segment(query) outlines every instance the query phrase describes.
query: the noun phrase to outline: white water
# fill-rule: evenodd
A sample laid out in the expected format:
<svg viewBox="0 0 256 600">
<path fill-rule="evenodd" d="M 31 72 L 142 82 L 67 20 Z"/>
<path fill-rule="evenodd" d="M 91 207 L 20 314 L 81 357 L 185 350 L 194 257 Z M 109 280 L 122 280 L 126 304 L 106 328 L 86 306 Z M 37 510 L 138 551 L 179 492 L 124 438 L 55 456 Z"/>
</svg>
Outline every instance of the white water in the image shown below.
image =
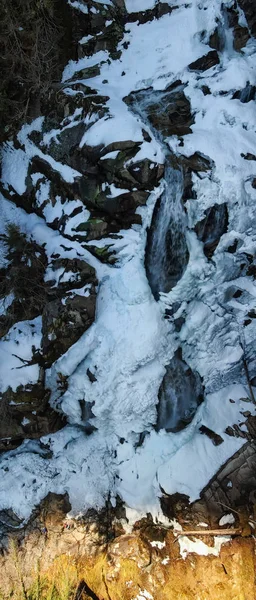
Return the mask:
<svg viewBox="0 0 256 600">
<path fill-rule="evenodd" d="M 156 207 L 149 236 L 146 260 L 146 267 L 148 279 L 154 296 L 158 298 L 160 292 L 169 292 L 176 284 L 182 275 L 186 267 L 187 261 L 187 249 L 185 236 L 186 220 L 186 216 L 182 207 L 181 202 L 183 187 L 183 179 L 181 171 L 175 169 L 170 166 L 165 169 L 165 189 L 160 200 L 160 206 Z"/>
</svg>

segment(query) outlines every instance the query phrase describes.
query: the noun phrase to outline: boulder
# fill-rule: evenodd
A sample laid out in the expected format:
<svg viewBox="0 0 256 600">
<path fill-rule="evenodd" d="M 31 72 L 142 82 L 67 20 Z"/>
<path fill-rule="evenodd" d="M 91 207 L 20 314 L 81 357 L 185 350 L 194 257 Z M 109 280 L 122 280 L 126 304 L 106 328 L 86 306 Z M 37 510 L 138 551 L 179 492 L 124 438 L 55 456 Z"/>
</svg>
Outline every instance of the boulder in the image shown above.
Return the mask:
<svg viewBox="0 0 256 600">
<path fill-rule="evenodd" d="M 125 98 L 126 103 L 132 107 L 136 113 L 136 105 L 143 101 L 143 107 L 152 126 L 164 136 L 178 135 L 181 136 L 191 133 L 191 126 L 195 120 L 191 112 L 190 103 L 184 94 L 185 86 L 179 81 L 175 82 L 164 91 L 156 91 L 150 90 L 150 95 L 147 90 L 135 92 Z"/>
<path fill-rule="evenodd" d="M 253 36 L 256 37 L 256 0 L 238 0 L 238 4 L 242 10 L 243 10 L 248 23 L 249 28 Z"/>
<path fill-rule="evenodd" d="M 166 372 L 159 390 L 159 402 L 157 406 L 157 419 L 156 430 L 165 429 L 166 431 L 175 432 L 182 430 L 186 425 L 190 423 L 196 411 L 198 406 L 203 400 L 203 395 L 204 391 L 199 374 L 193 372 L 177 352 L 169 364 L 166 368 Z"/>
<path fill-rule="evenodd" d="M 237 10 L 234 5 L 227 9 L 228 21 L 229 25 L 233 30 L 233 42 L 234 50 L 239 51 L 246 45 L 250 37 L 250 34 L 248 28 L 239 24 L 239 14 Z"/>
<path fill-rule="evenodd" d="M 195 225 L 195 230 L 200 241 L 204 242 L 204 252 L 207 257 L 210 258 L 215 250 L 217 246 L 222 235 L 227 231 L 228 225 L 228 212 L 227 203 L 221 204 L 216 204 L 209 208 L 205 212 L 206 217 Z"/>
<path fill-rule="evenodd" d="M 201 57 L 195 61 L 189 64 L 188 68 L 192 71 L 205 71 L 220 63 L 218 53 L 216 50 L 213 50 Z"/>
</svg>

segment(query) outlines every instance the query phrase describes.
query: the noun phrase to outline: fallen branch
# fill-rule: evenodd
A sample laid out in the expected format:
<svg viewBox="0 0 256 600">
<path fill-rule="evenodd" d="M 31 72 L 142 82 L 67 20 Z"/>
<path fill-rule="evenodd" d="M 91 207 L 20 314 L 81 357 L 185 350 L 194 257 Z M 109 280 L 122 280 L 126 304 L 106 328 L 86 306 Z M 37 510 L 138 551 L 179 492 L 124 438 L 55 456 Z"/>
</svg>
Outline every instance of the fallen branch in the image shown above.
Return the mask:
<svg viewBox="0 0 256 600">
<path fill-rule="evenodd" d="M 215 529 L 209 530 L 211 529 L 195 530 L 187 530 L 181 531 L 175 530 L 173 531 L 174 535 L 178 536 L 205 535 L 215 535 L 213 536 L 222 535 L 236 535 L 241 534 L 241 528 L 232 528 L 228 529 Z"/>
</svg>

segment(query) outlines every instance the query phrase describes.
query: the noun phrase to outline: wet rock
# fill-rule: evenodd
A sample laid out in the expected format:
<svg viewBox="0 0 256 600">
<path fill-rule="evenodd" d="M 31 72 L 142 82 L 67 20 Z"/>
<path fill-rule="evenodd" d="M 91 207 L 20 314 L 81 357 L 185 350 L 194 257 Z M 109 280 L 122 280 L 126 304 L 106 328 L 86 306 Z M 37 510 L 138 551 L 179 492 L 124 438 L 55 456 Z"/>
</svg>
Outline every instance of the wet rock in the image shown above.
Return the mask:
<svg viewBox="0 0 256 600">
<path fill-rule="evenodd" d="M 201 57 L 195 61 L 189 64 L 188 68 L 192 71 L 205 71 L 220 63 L 218 53 L 216 50 L 212 50 L 207 54 Z"/>
<path fill-rule="evenodd" d="M 140 112 L 140 104 L 142 104 L 152 126 L 164 136 L 179 135 L 181 136 L 192 132 L 190 126 L 194 123 L 194 118 L 191 112 L 190 103 L 184 93 L 185 86 L 178 80 L 164 91 L 150 91 L 150 95 L 147 90 L 131 94 L 125 98 L 126 103 L 131 106 L 136 113 L 136 109 Z"/>
<path fill-rule="evenodd" d="M 147 244 L 145 260 L 146 271 L 148 279 L 153 294 L 157 300 L 160 292 L 169 292 L 176 284 L 185 270 L 188 259 L 188 254 L 185 233 L 184 217 L 181 205 L 183 190 L 182 174 L 180 169 L 167 166 L 165 173 L 165 188 L 154 209 L 151 227 L 148 232 Z"/>
<path fill-rule="evenodd" d="M 181 162 L 183 167 L 185 167 L 185 169 L 190 169 L 190 171 L 197 172 L 206 172 L 211 170 L 213 165 L 213 161 L 210 159 L 204 156 L 198 152 L 195 152 L 194 154 L 188 157 L 181 155 L 179 158 Z"/>
<path fill-rule="evenodd" d="M 234 5 L 227 9 L 227 13 L 229 26 L 233 29 L 233 44 L 234 50 L 238 52 L 242 50 L 243 47 L 245 47 L 250 37 L 250 34 L 247 27 L 241 26 L 239 23 L 239 14 Z"/>
<path fill-rule="evenodd" d="M 253 100 L 255 100 L 256 94 L 256 87 L 249 84 L 249 81 L 246 86 L 241 90 L 236 91 L 233 96 L 232 98 L 234 99 L 238 99 L 243 103 L 247 103 Z"/>
<path fill-rule="evenodd" d="M 247 43 L 250 38 L 250 35 L 248 30 L 247 27 L 243 27 L 238 24 L 234 27 L 234 40 L 233 44 L 236 51 L 241 51 L 241 49 L 245 47 Z"/>
<path fill-rule="evenodd" d="M 198 237 L 204 244 L 204 251 L 205 255 L 209 258 L 211 257 L 218 244 L 221 237 L 227 230 L 228 224 L 228 212 L 227 205 L 228 204 L 224 203 L 220 205 L 216 204 L 211 207 L 205 211 L 206 215 L 204 219 L 196 224 L 195 229 Z"/>
<path fill-rule="evenodd" d="M 217 51 L 222 51 L 223 49 L 223 40 L 220 31 L 219 27 L 217 26 L 213 33 L 211 34 L 209 39 L 208 44 L 211 48 Z"/>
<path fill-rule="evenodd" d="M 158 419 L 157 419 L 156 430 L 164 429 L 167 431 L 176 432 L 182 430 L 185 426 L 191 422 L 199 404 L 203 401 L 203 388 L 199 374 L 192 371 L 177 352 L 174 357 L 166 368 L 166 372 L 159 390 L 159 402 L 157 406 Z"/>
</svg>

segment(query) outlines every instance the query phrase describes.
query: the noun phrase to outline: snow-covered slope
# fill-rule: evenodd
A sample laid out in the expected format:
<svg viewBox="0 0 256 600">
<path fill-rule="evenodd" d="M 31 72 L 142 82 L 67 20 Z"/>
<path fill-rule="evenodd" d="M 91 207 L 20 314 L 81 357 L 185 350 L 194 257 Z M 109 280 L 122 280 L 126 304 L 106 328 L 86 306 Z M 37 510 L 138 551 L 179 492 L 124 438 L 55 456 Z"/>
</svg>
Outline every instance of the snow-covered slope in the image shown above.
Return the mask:
<svg viewBox="0 0 256 600">
<path fill-rule="evenodd" d="M 95 322 L 61 355 L 46 365 L 44 386 L 51 390 L 50 405 L 67 417 L 67 426 L 36 441 L 25 440 L 20 447 L 1 455 L 0 505 L 2 509 L 11 507 L 22 518 L 28 518 L 33 507 L 50 491 L 61 493 L 67 490 L 75 514 L 104 505 L 108 497 L 114 504 L 117 494 L 135 511 L 160 513 L 161 487 L 169 494 L 180 492 L 195 500 L 214 474 L 246 441 L 243 436 L 230 436 L 225 429 L 236 424 L 246 433 L 244 408 L 254 414 L 253 394 L 256 286 L 254 281 L 256 176 L 255 93 L 256 41 L 248 34 L 248 41 L 240 49 L 234 34 L 247 25 L 244 13 L 230 1 L 192 0 L 188 5 L 178 0 L 168 3 L 126 0 L 127 13 L 113 12 L 112 2 L 97 2 L 89 11 L 92 33 L 80 41 L 80 59 L 69 63 L 63 72 L 62 93 L 72 108 L 53 128 L 45 116 L 22 128 L 16 144 L 9 142 L 4 149 L 1 213 L 2 234 L 8 223 L 14 223 L 35 243 L 43 246 L 48 259 L 45 281 L 56 281 L 56 287 L 69 283 L 72 294 L 88 297 L 90 288 L 76 284 L 66 264 L 54 267 L 54 259 L 81 260 L 95 270 L 98 284 Z M 154 298 L 146 275 L 145 260 L 148 227 L 154 228 L 155 207 L 170 189 L 170 179 L 159 176 L 170 163 L 183 172 L 184 187 L 187 175 L 191 178 L 190 194 L 177 196 L 175 209 L 183 218 L 173 218 L 173 227 L 183 222 L 188 257 L 186 267 L 172 290 L 159 290 L 161 299 Z M 200 376 L 205 396 L 188 426 L 178 432 L 156 431 L 158 393 L 167 367 L 178 349 L 189 369 Z M 26 320 L 16 334 L 13 326 L 1 339 L 0 352 L 11 359 L 2 361 L 1 389 L 34 383 L 36 365 L 18 370 L 12 347 L 26 338 L 22 359 L 31 358 L 30 320 Z M 104 22 L 102 35 L 113 26 L 113 16 L 119 27 L 116 52 L 97 40 L 92 20 L 100 14 Z M 171 126 L 180 118 L 179 103 L 170 95 L 182 86 L 182 102 L 190 105 L 190 123 L 183 122 L 179 133 Z M 202 430 L 202 426 L 223 438 L 217 446 Z M 161 115 L 169 112 L 172 103 L 171 123 L 163 128 Z M 86 13 L 86 2 L 70 2 L 76 10 Z M 168 100 L 158 100 L 157 92 L 170 91 Z M 133 100 L 139 90 L 145 90 L 144 100 Z M 99 233 L 94 229 L 101 221 L 105 228 Z M 60 376 L 67 384 L 60 394 Z M 35 335 L 38 348 L 39 325 L 37 321 Z M 49 184 L 55 180 L 54 198 Z M 237 15 L 236 31 L 231 23 Z M 158 236 L 167 235 L 160 226 Z M 157 104 L 154 117 L 150 107 Z M 225 205 L 225 218 L 219 207 Z M 147 176 L 141 174 L 147 164 Z"/>
</svg>

